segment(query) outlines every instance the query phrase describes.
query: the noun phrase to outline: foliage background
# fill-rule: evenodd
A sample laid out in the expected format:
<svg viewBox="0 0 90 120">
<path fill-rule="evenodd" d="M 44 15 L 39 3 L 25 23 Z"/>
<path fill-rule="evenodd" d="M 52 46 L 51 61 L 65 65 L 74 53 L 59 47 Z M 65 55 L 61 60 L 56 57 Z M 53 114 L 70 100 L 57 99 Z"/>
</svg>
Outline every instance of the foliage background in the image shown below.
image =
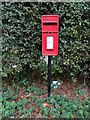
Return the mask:
<svg viewBox="0 0 90 120">
<path fill-rule="evenodd" d="M 89 38 L 90 40 L 89 30 L 90 4 L 89 2 L 81 3 L 83 2 L 77 3 L 65 3 L 57 2 L 55 3 L 51 2 L 41 3 L 37 2 L 35 3 L 31 2 L 13 3 L 7 2 L 3 2 L 2 5 L 2 31 L 3 39 L 2 43 L 3 47 L 2 52 L 3 76 L 3 78 L 8 79 L 9 81 L 13 79 L 16 80 L 20 80 L 24 77 L 30 80 L 33 76 L 35 81 L 36 77 L 34 76 L 41 76 L 46 79 L 47 77 L 47 65 L 42 56 L 41 51 L 41 15 L 48 14 L 57 14 L 60 16 L 59 47 L 59 55 L 55 57 L 53 55 L 53 61 L 52 72 L 54 79 L 62 77 L 60 76 L 65 76 L 70 78 L 74 81 L 76 80 L 78 76 L 82 75 L 83 77 L 84 78 L 89 77 L 90 65 L 89 63 L 90 59 L 90 49 L 89 47 L 90 43 Z"/>
</svg>

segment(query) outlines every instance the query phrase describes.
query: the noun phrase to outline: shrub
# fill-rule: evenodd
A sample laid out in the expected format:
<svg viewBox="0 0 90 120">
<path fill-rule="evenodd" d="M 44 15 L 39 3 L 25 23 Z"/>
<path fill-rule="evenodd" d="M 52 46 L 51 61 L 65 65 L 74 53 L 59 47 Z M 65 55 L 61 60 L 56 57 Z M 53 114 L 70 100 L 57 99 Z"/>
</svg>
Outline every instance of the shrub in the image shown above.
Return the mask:
<svg viewBox="0 0 90 120">
<path fill-rule="evenodd" d="M 3 77 L 7 78 L 8 77 L 12 79 L 18 79 L 17 75 L 21 72 L 21 75 L 23 71 L 27 73 L 25 77 L 29 76 L 28 79 L 32 78 L 31 77 L 32 71 L 45 78 L 47 78 L 47 65 L 45 62 L 41 53 L 41 15 L 48 14 L 57 14 L 60 16 L 59 47 L 59 54 L 57 57 L 53 57 L 54 65 L 53 63 L 53 68 L 52 72 L 54 77 L 58 77 L 61 75 L 69 77 L 71 77 L 74 81 L 80 74 L 84 76 L 84 77 L 89 75 L 89 63 L 90 59 L 89 52 L 89 37 L 90 39 L 89 32 L 89 3 L 85 2 L 86 3 L 52 3 L 54 2 L 47 3 L 49 2 L 43 3 L 45 2 L 39 3 L 31 3 L 27 2 L 23 3 L 17 3 L 3 2 L 2 5 L 2 33 L 3 39 L 2 43 L 3 47 L 2 57 L 3 69 Z"/>
</svg>

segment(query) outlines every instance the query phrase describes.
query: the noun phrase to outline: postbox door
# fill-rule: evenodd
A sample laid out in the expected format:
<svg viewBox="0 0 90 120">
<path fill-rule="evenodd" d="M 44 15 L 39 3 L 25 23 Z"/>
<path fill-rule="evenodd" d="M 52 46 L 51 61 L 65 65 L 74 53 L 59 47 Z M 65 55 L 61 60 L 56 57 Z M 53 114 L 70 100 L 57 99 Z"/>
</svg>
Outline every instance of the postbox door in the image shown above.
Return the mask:
<svg viewBox="0 0 90 120">
<path fill-rule="evenodd" d="M 43 40 L 42 38 L 42 54 L 45 55 L 58 55 L 58 33 L 54 33 L 50 34 L 46 33 L 43 33 L 42 36 Z"/>
</svg>

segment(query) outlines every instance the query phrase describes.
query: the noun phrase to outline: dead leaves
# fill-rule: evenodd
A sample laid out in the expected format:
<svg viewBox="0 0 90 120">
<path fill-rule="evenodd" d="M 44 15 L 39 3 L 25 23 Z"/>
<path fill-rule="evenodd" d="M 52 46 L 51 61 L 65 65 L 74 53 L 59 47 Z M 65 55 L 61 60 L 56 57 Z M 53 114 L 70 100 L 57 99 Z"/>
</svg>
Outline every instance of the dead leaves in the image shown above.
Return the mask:
<svg viewBox="0 0 90 120">
<path fill-rule="evenodd" d="M 46 107 L 50 108 L 50 105 L 47 103 L 43 103 L 43 106 Z"/>
<path fill-rule="evenodd" d="M 75 113 L 73 116 L 73 120 L 76 120 L 77 117 Z"/>
<path fill-rule="evenodd" d="M 45 103 L 42 103 L 44 107 L 50 108 L 50 105 L 48 103 L 44 102 Z M 39 113 L 41 109 L 39 105 L 35 111 L 38 113 Z"/>
<path fill-rule="evenodd" d="M 35 111 L 38 113 L 40 112 L 40 107 L 39 105 Z"/>
</svg>

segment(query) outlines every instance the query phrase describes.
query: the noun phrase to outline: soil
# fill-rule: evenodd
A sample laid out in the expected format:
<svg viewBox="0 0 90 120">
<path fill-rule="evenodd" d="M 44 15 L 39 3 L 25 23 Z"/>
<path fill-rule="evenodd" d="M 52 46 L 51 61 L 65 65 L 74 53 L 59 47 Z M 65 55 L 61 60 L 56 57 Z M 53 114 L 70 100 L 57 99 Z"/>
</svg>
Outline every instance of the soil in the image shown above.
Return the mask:
<svg viewBox="0 0 90 120">
<path fill-rule="evenodd" d="M 69 80 L 65 80 L 63 83 L 56 88 L 51 88 L 51 94 L 55 95 L 53 96 L 59 95 L 63 95 L 69 98 L 69 99 L 73 99 L 76 98 L 81 101 L 82 100 L 89 96 L 90 96 L 90 86 L 86 84 L 85 86 L 83 83 L 77 82 L 74 83 Z M 82 88 L 80 89 L 86 94 L 82 95 L 79 95 L 75 93 L 75 92 L 78 87 Z M 48 88 L 46 86 L 45 87 L 43 83 L 42 85 L 43 81 L 42 83 L 38 81 L 37 84 L 38 88 L 44 90 L 42 89 L 46 87 L 47 90 Z M 44 94 L 43 96 L 45 96 Z"/>
</svg>

